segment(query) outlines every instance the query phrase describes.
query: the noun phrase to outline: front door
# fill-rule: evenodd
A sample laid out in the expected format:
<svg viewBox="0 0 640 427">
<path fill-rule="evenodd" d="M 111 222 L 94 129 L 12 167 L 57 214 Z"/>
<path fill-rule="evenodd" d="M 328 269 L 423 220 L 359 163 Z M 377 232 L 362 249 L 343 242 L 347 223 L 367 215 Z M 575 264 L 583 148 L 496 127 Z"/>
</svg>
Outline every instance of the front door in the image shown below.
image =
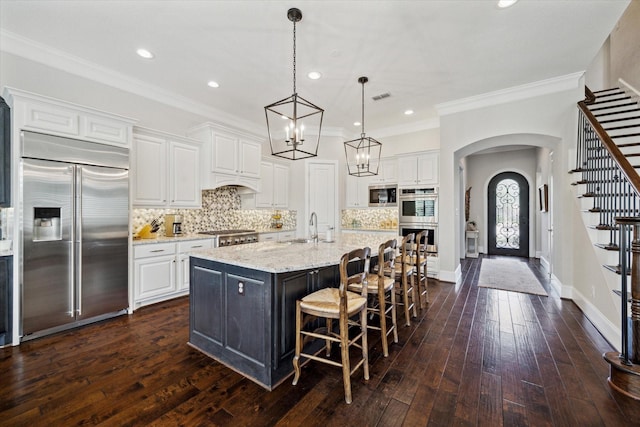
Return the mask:
<svg viewBox="0 0 640 427">
<path fill-rule="evenodd" d="M 529 186 L 527 180 L 520 174 L 513 172 L 504 172 L 493 177 L 489 183 L 488 194 L 488 254 L 493 255 L 505 255 L 529 257 Z"/>
</svg>

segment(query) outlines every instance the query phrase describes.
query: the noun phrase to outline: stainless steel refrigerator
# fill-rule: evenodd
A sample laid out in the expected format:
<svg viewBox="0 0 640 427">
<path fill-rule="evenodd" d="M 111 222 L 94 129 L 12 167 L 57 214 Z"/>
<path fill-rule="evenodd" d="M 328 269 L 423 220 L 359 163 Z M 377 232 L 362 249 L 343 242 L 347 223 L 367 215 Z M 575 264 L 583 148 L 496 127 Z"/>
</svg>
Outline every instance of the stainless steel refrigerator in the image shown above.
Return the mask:
<svg viewBox="0 0 640 427">
<path fill-rule="evenodd" d="M 22 339 L 26 340 L 123 313 L 128 308 L 128 194 L 128 149 L 24 131 L 21 136 L 22 248 Z"/>
</svg>

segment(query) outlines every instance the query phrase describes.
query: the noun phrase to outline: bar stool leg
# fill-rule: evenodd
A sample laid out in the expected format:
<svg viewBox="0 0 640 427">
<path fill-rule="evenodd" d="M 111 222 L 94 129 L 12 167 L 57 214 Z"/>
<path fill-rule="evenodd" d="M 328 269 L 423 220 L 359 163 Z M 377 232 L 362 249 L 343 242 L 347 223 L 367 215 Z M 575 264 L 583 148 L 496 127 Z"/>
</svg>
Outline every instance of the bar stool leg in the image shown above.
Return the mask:
<svg viewBox="0 0 640 427">
<path fill-rule="evenodd" d="M 393 328 L 394 342 L 398 343 L 397 321 L 396 298 L 396 296 L 395 289 L 392 288 L 390 294 L 391 292 L 391 312 Z"/>
<path fill-rule="evenodd" d="M 332 319 L 328 318 L 325 319 L 326 323 L 327 335 L 330 336 L 332 332 Z M 330 357 L 332 342 L 331 340 L 327 339 L 326 341 L 325 339 L 326 345 L 326 357 Z"/>
<path fill-rule="evenodd" d="M 417 304 L 418 306 L 417 288 L 416 284 L 414 280 L 414 274 L 410 275 L 412 294 L 412 309 L 413 317 L 417 319 Z"/>
<path fill-rule="evenodd" d="M 295 372 L 294 377 L 292 384 L 296 385 L 300 377 L 301 372 L 300 365 L 300 356 L 302 349 L 301 325 L 302 319 L 302 314 L 300 305 L 300 301 L 296 301 L 296 334 L 295 351 L 295 355 L 293 360 L 294 372 Z"/>
<path fill-rule="evenodd" d="M 362 350 L 364 378 L 365 380 L 369 380 L 368 350 L 367 317 L 367 311 L 366 309 L 361 312 L 361 323 L 362 339 L 361 337 Z"/>
<path fill-rule="evenodd" d="M 350 376 L 350 364 L 348 339 L 348 322 L 346 318 L 341 318 L 339 321 L 340 325 L 341 355 L 342 366 L 345 398 L 346 403 L 349 404 L 352 402 L 352 398 Z M 363 310 L 365 316 L 366 318 L 366 310 Z"/>
<path fill-rule="evenodd" d="M 381 293 L 378 293 L 378 297 L 379 313 L 381 337 L 382 341 L 383 353 L 384 357 L 388 357 L 389 352 L 388 351 L 388 341 L 387 332 L 386 317 L 386 313 L 385 292 Z"/>
<path fill-rule="evenodd" d="M 404 314 L 405 313 L 406 326 L 410 326 L 409 302 L 408 288 L 407 279 L 407 275 L 403 273 L 401 282 L 403 301 Z"/>
</svg>

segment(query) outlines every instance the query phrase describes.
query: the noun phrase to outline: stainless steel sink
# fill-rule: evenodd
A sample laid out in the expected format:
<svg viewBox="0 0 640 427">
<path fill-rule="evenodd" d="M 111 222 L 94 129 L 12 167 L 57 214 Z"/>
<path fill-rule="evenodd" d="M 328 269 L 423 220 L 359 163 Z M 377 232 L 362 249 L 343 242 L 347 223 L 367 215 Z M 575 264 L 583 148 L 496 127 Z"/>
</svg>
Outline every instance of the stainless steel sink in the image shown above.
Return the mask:
<svg viewBox="0 0 640 427">
<path fill-rule="evenodd" d="M 298 239 L 293 239 L 289 242 L 294 243 L 312 243 L 313 241 L 312 239 L 302 238 L 296 238 Z"/>
</svg>

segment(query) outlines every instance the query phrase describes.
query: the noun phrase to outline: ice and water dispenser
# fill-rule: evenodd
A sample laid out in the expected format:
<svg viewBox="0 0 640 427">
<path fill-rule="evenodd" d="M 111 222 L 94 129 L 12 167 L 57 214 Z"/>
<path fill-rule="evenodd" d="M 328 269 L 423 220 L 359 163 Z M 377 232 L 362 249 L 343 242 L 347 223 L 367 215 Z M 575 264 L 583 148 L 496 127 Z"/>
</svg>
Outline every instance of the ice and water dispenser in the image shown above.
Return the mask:
<svg viewBox="0 0 640 427">
<path fill-rule="evenodd" d="M 34 207 L 34 214 L 33 241 L 49 241 L 60 240 L 62 239 L 60 215 L 61 211 L 61 208 L 51 207 Z"/>
</svg>

